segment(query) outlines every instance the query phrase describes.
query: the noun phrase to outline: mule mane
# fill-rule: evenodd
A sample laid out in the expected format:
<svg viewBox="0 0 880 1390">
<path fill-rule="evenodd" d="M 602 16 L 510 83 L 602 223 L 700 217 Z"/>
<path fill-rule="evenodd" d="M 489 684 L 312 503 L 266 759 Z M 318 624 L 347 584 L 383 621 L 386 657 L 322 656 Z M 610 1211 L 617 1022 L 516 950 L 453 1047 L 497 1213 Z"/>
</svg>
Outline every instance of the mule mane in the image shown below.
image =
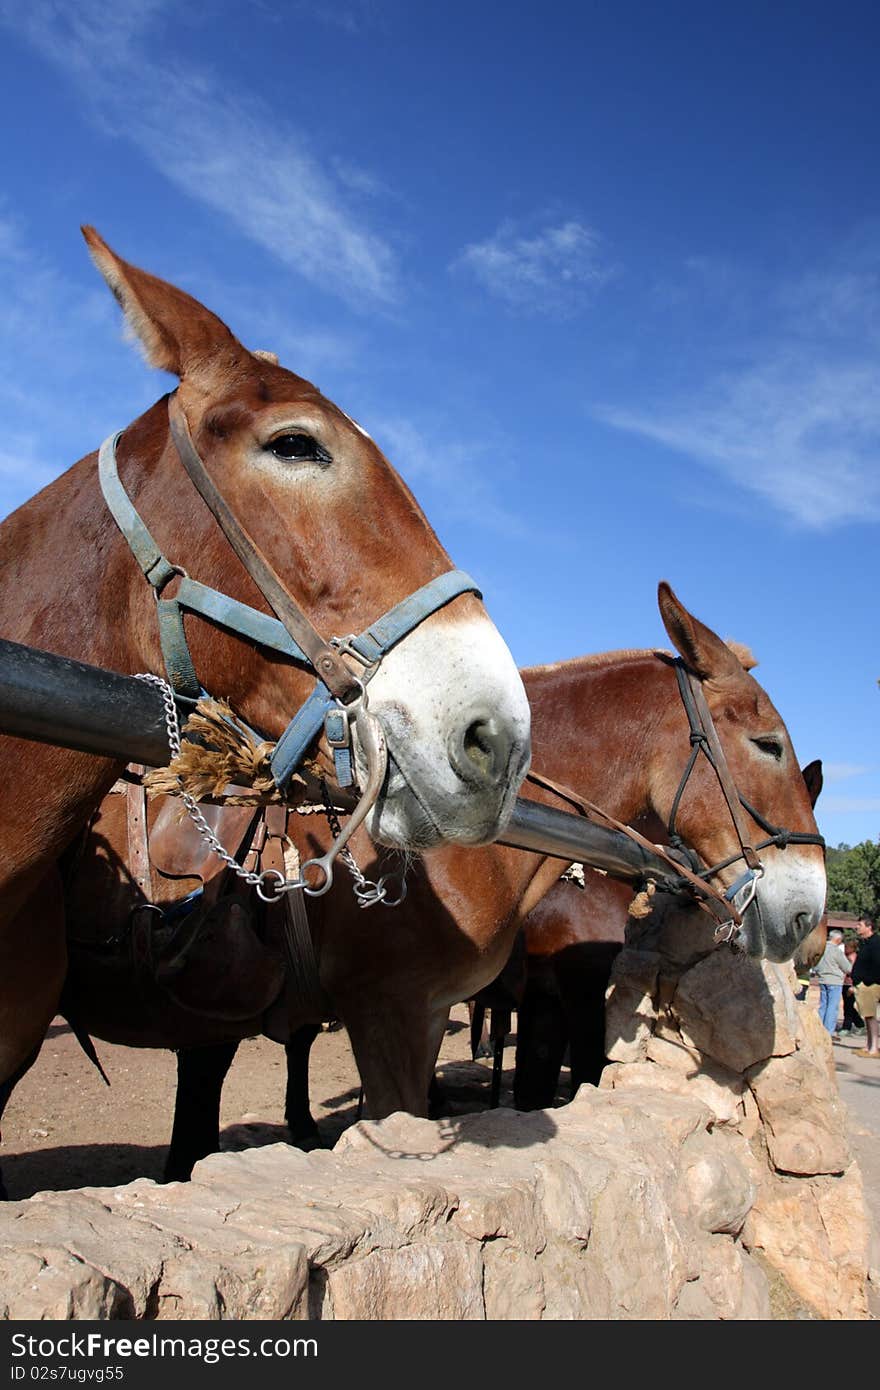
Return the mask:
<svg viewBox="0 0 880 1390">
<path fill-rule="evenodd" d="M 595 653 L 590 653 L 561 661 L 539 664 L 524 668 L 524 674 L 535 675 L 551 673 L 564 667 L 576 666 L 589 669 L 627 663 L 633 663 L 653 657 L 665 660 L 675 659 L 677 655 L 673 650 L 655 647 L 648 649 L 624 649 Z M 755 668 L 759 664 L 748 646 L 732 639 L 724 639 L 725 644 L 747 672 Z"/>
<path fill-rule="evenodd" d="M 529 674 L 549 673 L 563 668 L 576 666 L 590 668 L 600 667 L 613 664 L 634 662 L 657 655 L 675 656 L 672 652 L 660 653 L 658 649 L 622 649 L 611 651 L 585 654 L 572 658 L 555 662 L 539 664 L 523 669 Z"/>
<path fill-rule="evenodd" d="M 734 639 L 726 638 L 724 640 L 725 644 L 736 657 L 745 670 L 749 671 L 755 668 L 758 664 L 757 659 L 752 652 L 749 646 Z"/>
</svg>

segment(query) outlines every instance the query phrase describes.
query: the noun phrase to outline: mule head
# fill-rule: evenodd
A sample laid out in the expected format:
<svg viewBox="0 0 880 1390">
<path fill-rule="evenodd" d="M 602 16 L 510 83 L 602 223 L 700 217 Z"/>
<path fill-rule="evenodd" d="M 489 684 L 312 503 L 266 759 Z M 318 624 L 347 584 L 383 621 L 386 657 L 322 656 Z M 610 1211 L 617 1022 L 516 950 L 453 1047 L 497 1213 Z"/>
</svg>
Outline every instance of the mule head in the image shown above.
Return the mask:
<svg viewBox="0 0 880 1390">
<path fill-rule="evenodd" d="M 361 632 L 393 606 L 453 566 L 408 488 L 366 433 L 313 385 L 280 366 L 272 353 L 248 351 L 217 317 L 185 292 L 121 260 L 92 229 L 85 229 L 88 246 L 152 365 L 179 377 L 177 399 L 208 475 L 296 603 L 324 639 Z M 369 684 L 370 708 L 384 726 L 389 747 L 389 773 L 369 825 L 375 838 L 399 848 L 424 848 L 447 839 L 473 844 L 491 840 L 507 818 L 529 760 L 529 708 L 516 664 L 476 595 L 466 592 L 426 618 L 387 652 Z M 171 560 L 197 579 L 263 611 L 268 607 L 184 473 L 167 429 L 167 412 L 161 402 L 126 431 L 119 445 L 120 471 L 141 512 Z M 205 689 L 228 698 L 255 726 L 276 739 L 314 684 L 314 674 L 264 654 L 197 617 L 186 621 L 197 675 Z M 355 741 L 355 757 L 363 772 L 363 754 Z M 332 768 L 325 745 L 320 756 Z"/>
<path fill-rule="evenodd" d="M 767 827 L 755 821 L 749 806 L 773 829 L 817 835 L 812 806 L 821 786 L 821 764 L 812 764 L 802 773 L 783 720 L 751 672 L 753 658 L 728 645 L 684 608 L 668 584 L 661 583 L 658 596 L 661 615 L 671 640 L 687 666 L 699 679 L 736 791 L 749 844 L 756 847 L 769 837 Z M 826 885 L 822 845 L 789 843 L 785 846 L 769 845 L 758 852 L 764 870 L 753 901 L 745 913 L 739 942 L 749 954 L 777 961 L 791 959 L 800 944 L 818 924 L 824 909 Z M 717 776 L 706 757 L 699 755 L 680 795 L 675 817 L 676 832 L 707 866 L 721 865 L 731 856 L 738 856 L 711 879 L 716 887 L 732 885 L 745 870 L 735 825 Z M 689 755 L 690 727 L 677 687 L 662 717 L 663 760 L 652 776 L 655 806 L 667 825 Z"/>
</svg>

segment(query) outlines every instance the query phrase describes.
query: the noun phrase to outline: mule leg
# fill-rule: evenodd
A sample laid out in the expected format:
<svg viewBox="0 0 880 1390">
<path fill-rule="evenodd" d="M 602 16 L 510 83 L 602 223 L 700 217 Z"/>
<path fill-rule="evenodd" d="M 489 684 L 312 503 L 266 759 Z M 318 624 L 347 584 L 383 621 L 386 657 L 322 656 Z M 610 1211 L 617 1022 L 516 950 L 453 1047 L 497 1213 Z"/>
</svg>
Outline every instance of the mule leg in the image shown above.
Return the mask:
<svg viewBox="0 0 880 1390">
<path fill-rule="evenodd" d="M 41 1049 L 42 1044 L 38 1044 L 12 1075 L 0 1084 L 0 1119 L 1 1121 L 7 1103 L 16 1085 L 35 1062 Z M 2 1172 L 0 1172 L 0 1201 L 8 1200 L 8 1193 L 2 1178 Z"/>
<path fill-rule="evenodd" d="M 370 1117 L 379 1120 L 399 1110 L 426 1118 L 431 1077 L 448 1018 L 448 1006 L 434 1007 L 416 999 L 387 1000 L 368 997 L 339 1003 L 341 1014 L 346 1025 L 363 1084 Z"/>
<path fill-rule="evenodd" d="M 571 1089 L 572 1099 L 581 1084 L 598 1085 L 606 1061 L 605 1042 L 605 999 L 614 960 L 620 949 L 618 943 L 585 943 L 560 954 L 557 964 L 557 978 L 570 1039 Z"/>
<path fill-rule="evenodd" d="M 481 999 L 472 999 L 467 1001 L 470 1027 L 470 1036 L 472 1061 L 490 1057 L 492 1053 L 486 1021 L 486 1005 Z"/>
<path fill-rule="evenodd" d="M 317 1125 L 310 1111 L 308 1073 L 310 1053 L 313 1043 L 321 1031 L 320 1025 L 309 1024 L 303 1026 L 296 1031 L 285 1046 L 287 1062 L 287 1077 L 284 1114 L 292 1144 L 305 1150 L 321 1147 L 322 1142 Z"/>
<path fill-rule="evenodd" d="M 202 1158 L 219 1149 L 219 1119 L 222 1087 L 239 1044 L 233 1043 L 180 1048 L 177 1052 L 178 1081 L 172 1134 L 163 1177 L 164 1182 L 189 1180 L 194 1164 Z"/>
<path fill-rule="evenodd" d="M 54 865 L 49 871 L 42 871 L 40 878 L 7 921 L 0 903 L 0 1081 L 23 1075 L 39 1049 L 58 1007 L 67 967 L 63 903 L 60 878 Z"/>
<path fill-rule="evenodd" d="M 38 882 L 31 876 L 27 887 L 9 896 L 15 906 L 0 905 L 0 1117 L 16 1084 L 36 1060 L 49 1026 L 57 1011 L 67 966 L 63 902 L 60 878 L 57 867 L 41 870 Z M 0 1199 L 7 1194 L 0 1178 Z"/>
<path fill-rule="evenodd" d="M 490 1095 L 490 1109 L 499 1108 L 503 1073 L 503 1054 L 505 1041 L 511 1029 L 512 1018 L 511 1010 L 501 1005 L 494 1005 L 491 1011 L 490 1040 L 492 1047 L 493 1062 Z"/>
<path fill-rule="evenodd" d="M 554 1103 L 568 1036 L 565 1018 L 560 1000 L 555 992 L 545 987 L 542 981 L 530 979 L 518 1011 L 514 1087 L 514 1105 L 517 1110 L 526 1111 L 550 1108 Z"/>
</svg>

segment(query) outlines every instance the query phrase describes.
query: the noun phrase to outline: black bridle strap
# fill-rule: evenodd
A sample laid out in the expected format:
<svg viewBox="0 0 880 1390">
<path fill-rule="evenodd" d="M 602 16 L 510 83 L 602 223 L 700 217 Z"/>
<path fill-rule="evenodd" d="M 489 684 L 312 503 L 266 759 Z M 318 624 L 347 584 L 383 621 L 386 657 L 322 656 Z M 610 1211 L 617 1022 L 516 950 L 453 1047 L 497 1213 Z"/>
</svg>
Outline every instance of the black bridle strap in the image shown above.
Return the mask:
<svg viewBox="0 0 880 1390">
<path fill-rule="evenodd" d="M 676 849 L 692 854 L 675 830 L 675 821 L 682 796 L 701 749 L 714 769 L 729 808 L 740 845 L 740 851 L 704 870 L 699 870 L 699 878 L 708 879 L 742 859 L 752 872 L 760 870 L 759 852 L 769 847 L 785 848 L 789 844 L 816 845 L 825 848 L 825 839 L 818 833 L 790 831 L 773 825 L 742 796 L 733 780 L 699 679 L 679 657 L 672 662 L 690 728 L 691 754 L 673 801 L 668 827 L 670 841 Z M 744 822 L 741 807 L 769 837 L 756 844 L 751 843 L 751 834 Z"/>
<path fill-rule="evenodd" d="M 691 753 L 673 802 L 668 828 L 671 843 L 677 847 L 683 843 L 675 831 L 675 821 L 681 799 L 700 752 L 704 754 L 712 767 L 729 810 L 740 846 L 740 851 L 730 862 L 743 858 L 750 870 L 757 870 L 760 863 L 741 813 L 739 795 L 728 767 L 699 679 L 679 657 L 672 662 L 690 729 Z"/>
<path fill-rule="evenodd" d="M 643 849 L 662 860 L 669 867 L 676 889 L 683 888 L 691 892 L 698 901 L 722 926 L 732 922 L 737 926 L 741 925 L 742 919 L 734 903 L 721 895 L 703 879 L 670 855 L 663 846 L 653 843 L 632 827 L 619 821 L 601 808 L 564 785 L 556 782 L 530 769 L 526 776 L 526 780 L 553 793 L 571 804 L 589 820 L 607 825 L 622 833 Z"/>
<path fill-rule="evenodd" d="M 760 841 L 753 847 L 759 852 L 769 847 L 785 848 L 790 844 L 816 845 L 825 849 L 825 838 L 818 833 L 792 831 L 774 826 L 761 815 L 744 797 L 740 796 L 740 802 L 749 815 L 767 832 L 767 838 Z M 735 854 L 716 864 L 710 869 L 701 872 L 700 877 L 710 876 L 728 867 L 743 856 Z"/>
<path fill-rule="evenodd" d="M 322 681 L 336 698 L 342 701 L 355 695 L 361 685 L 339 653 L 323 639 L 286 589 L 280 578 L 230 508 L 208 473 L 193 443 L 187 422 L 176 395 L 172 394 L 167 402 L 171 434 L 182 463 L 197 490 L 217 521 L 235 553 L 289 634 L 305 654 Z"/>
<path fill-rule="evenodd" d="M 703 730 L 706 736 L 706 743 L 702 745 L 708 754 L 728 806 L 740 844 L 743 858 L 748 868 L 754 870 L 761 866 L 757 852 L 751 842 L 751 833 L 745 822 L 740 803 L 740 798 L 717 734 L 700 680 L 686 671 L 685 674 Z"/>
</svg>

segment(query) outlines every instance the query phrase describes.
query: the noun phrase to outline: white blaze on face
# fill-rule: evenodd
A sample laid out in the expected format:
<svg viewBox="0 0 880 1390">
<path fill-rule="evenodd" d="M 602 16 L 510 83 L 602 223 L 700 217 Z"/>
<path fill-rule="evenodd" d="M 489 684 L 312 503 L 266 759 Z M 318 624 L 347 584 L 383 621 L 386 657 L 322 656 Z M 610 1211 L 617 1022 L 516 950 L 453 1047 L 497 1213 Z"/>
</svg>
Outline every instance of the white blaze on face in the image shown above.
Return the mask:
<svg viewBox="0 0 880 1390">
<path fill-rule="evenodd" d="M 756 896 L 765 940 L 764 945 L 765 953 L 770 959 L 783 960 L 792 956 L 800 943 L 818 923 L 824 911 L 827 887 L 825 871 L 818 851 L 789 846 L 784 851 L 769 852 L 764 860 L 765 872 L 759 883 Z"/>
<path fill-rule="evenodd" d="M 369 829 L 374 838 L 389 844 L 412 842 L 428 847 L 442 837 L 472 844 L 493 838 L 511 810 L 529 758 L 530 713 L 525 690 L 511 654 L 490 618 L 456 619 L 440 614 L 419 626 L 387 654 L 368 686 L 369 708 L 380 719 L 387 739 L 391 761 L 387 790 L 370 818 Z M 487 719 L 501 734 L 502 755 L 493 777 L 462 779 L 455 766 L 465 731 Z"/>
</svg>

